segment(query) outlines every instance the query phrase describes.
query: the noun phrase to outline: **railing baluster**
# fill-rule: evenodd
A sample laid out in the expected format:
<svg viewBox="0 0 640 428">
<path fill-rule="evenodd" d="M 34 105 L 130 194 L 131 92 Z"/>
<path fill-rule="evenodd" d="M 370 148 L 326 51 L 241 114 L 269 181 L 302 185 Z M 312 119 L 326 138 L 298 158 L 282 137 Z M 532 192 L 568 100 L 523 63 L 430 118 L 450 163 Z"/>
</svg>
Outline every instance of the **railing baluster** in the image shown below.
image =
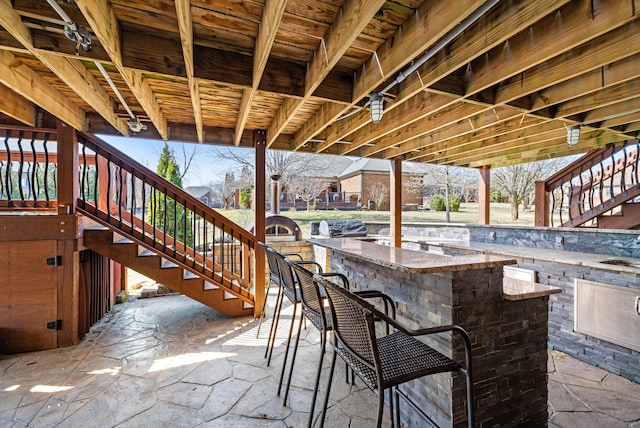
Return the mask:
<svg viewBox="0 0 640 428">
<path fill-rule="evenodd" d="M 604 173 L 605 175 L 604 160 L 604 153 L 601 153 L 600 158 L 599 167 L 600 165 L 601 176 L 599 184 L 599 194 L 600 204 L 601 210 L 604 206 L 604 182 L 605 178 Z"/>
<path fill-rule="evenodd" d="M 116 178 L 117 197 L 118 217 L 119 227 L 122 228 L 123 223 L 122 208 L 123 204 L 124 180 L 123 172 L 120 164 L 115 166 Z"/>
<path fill-rule="evenodd" d="M 129 175 L 131 184 L 130 199 L 131 203 L 130 208 L 130 214 L 132 231 L 135 230 L 135 222 L 134 218 L 136 214 L 136 201 L 137 199 L 135 181 L 136 183 L 135 173 L 135 169 L 133 169 Z"/>
<path fill-rule="evenodd" d="M 627 140 L 625 140 L 623 144 L 623 149 L 622 147 L 623 155 L 623 163 L 622 167 L 620 184 L 621 188 L 621 192 L 625 197 L 627 194 L 626 182 L 627 160 Z"/>
<path fill-rule="evenodd" d="M 560 197 L 559 216 L 560 224 L 564 224 L 563 215 L 563 209 L 565 196 L 564 191 L 564 179 L 563 177 L 562 182 L 560 187 Z"/>
<path fill-rule="evenodd" d="M 7 190 L 7 196 L 8 206 L 12 206 L 12 197 L 13 189 L 11 171 L 12 173 L 12 165 L 11 152 L 9 144 L 10 135 L 11 135 L 9 130 L 6 130 L 5 139 L 4 141 L 7 154 L 7 167 L 5 171 L 5 187 Z"/>
<path fill-rule="evenodd" d="M 166 187 L 163 193 L 163 246 L 163 250 L 166 251 L 167 245 L 166 239 L 167 235 L 167 196 Z"/>
<path fill-rule="evenodd" d="M 636 159 L 635 168 L 636 186 L 640 186 L 640 177 L 638 174 L 638 166 L 640 162 L 640 140 L 636 139 Z"/>
<path fill-rule="evenodd" d="M 22 146 L 23 132 L 20 130 L 17 142 L 18 151 L 19 157 L 18 172 L 17 181 L 18 193 L 20 200 L 19 205 L 24 208 L 25 205 L 25 200 L 23 188 L 23 172 L 24 158 L 24 154 Z"/>
<path fill-rule="evenodd" d="M 142 198 L 141 205 L 142 211 L 141 209 L 142 217 L 141 215 L 142 221 L 142 235 L 143 241 L 146 237 L 145 226 L 147 223 L 145 210 L 146 204 L 146 182 L 144 174 L 141 180 L 141 186 Z"/>
<path fill-rule="evenodd" d="M 590 177 L 589 194 L 589 207 L 590 215 L 593 211 L 594 205 L 593 199 L 594 189 L 594 179 L 593 170 L 594 166 L 593 165 L 593 161 L 590 161 L 589 170 Z"/>
<path fill-rule="evenodd" d="M 0 197 L 2 197 L 5 193 L 5 185 L 3 177 L 4 177 L 4 171 L 5 165 L 4 161 L 0 161 Z"/>
<path fill-rule="evenodd" d="M 107 215 L 107 222 L 111 224 L 111 204 L 112 200 L 111 191 L 111 181 L 112 174 L 111 161 L 110 157 L 107 157 L 107 164 L 106 166 L 107 170 L 107 174 L 105 174 L 107 177 L 107 181 L 106 194 L 105 196 L 107 204 L 107 209 L 106 207 Z"/>
<path fill-rule="evenodd" d="M 177 195 L 174 192 L 173 199 L 173 217 L 172 222 L 173 232 L 172 234 L 174 239 L 173 252 L 175 258 L 177 248 L 177 244 L 180 237 L 178 229 L 178 209 L 177 211 L 178 202 L 176 198 Z M 184 236 L 182 238 L 184 241 Z"/>
<path fill-rule="evenodd" d="M 83 144 L 82 147 L 81 151 L 82 155 L 82 169 L 80 187 L 80 192 L 81 200 L 86 203 L 87 201 L 86 193 L 85 189 L 87 172 L 86 151 L 86 145 Z"/>
<path fill-rule="evenodd" d="M 37 177 L 36 173 L 38 164 L 36 150 L 35 152 L 35 147 L 36 133 L 32 133 L 32 138 L 30 144 L 32 151 L 33 160 L 33 164 L 29 166 L 30 176 L 30 195 L 33 199 L 34 207 L 37 207 L 37 199 L 38 195 L 36 193 L 36 185 Z M 33 168 L 30 167 L 33 166 Z"/>
<path fill-rule="evenodd" d="M 580 169 L 579 177 L 580 185 L 580 191 L 578 195 L 578 209 L 579 217 L 582 219 L 584 211 L 584 193 L 583 172 L 583 167 L 581 164 Z"/>
</svg>

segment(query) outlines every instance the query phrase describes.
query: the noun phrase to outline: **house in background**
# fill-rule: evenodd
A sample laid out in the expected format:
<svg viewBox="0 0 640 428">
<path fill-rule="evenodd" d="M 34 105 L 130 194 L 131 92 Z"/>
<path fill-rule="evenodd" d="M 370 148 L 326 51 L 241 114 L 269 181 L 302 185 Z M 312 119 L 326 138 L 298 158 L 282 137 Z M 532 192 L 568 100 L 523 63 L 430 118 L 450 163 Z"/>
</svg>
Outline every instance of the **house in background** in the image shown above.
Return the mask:
<svg viewBox="0 0 640 428">
<path fill-rule="evenodd" d="M 390 165 L 388 161 L 381 159 L 360 158 L 349 165 L 339 176 L 339 183 L 342 192 L 362 195 L 360 202 L 369 209 L 388 210 L 390 205 L 389 194 L 389 179 Z M 405 208 L 416 207 L 421 204 L 421 189 L 423 177 L 431 167 L 427 165 L 405 162 L 403 168 L 402 202 Z M 376 187 L 386 186 L 387 192 L 386 196 L 381 199 L 380 208 L 372 205 L 376 198 L 374 194 Z"/>
<path fill-rule="evenodd" d="M 316 209 L 341 209 L 345 210 L 363 208 L 382 210 L 388 210 L 390 205 L 389 196 L 390 183 L 389 178 L 390 167 L 388 161 L 382 159 L 352 158 L 316 155 L 313 165 L 299 175 L 304 179 L 320 179 L 326 182 L 326 188 L 316 196 Z M 423 177 L 431 167 L 427 165 L 405 162 L 403 166 L 403 191 L 402 196 L 405 208 L 417 207 L 421 202 L 421 188 Z M 284 210 L 293 209 L 306 209 L 306 202 L 295 196 L 295 184 L 281 188 L 280 208 Z M 375 197 L 376 188 L 384 187 L 386 193 L 383 198 Z M 374 206 L 376 199 L 381 199 L 379 208 Z"/>
<path fill-rule="evenodd" d="M 187 193 L 196 198 L 206 205 L 212 208 L 221 208 L 222 206 L 220 199 L 220 196 L 215 193 L 210 187 L 202 186 L 189 186 L 184 189 Z"/>
</svg>

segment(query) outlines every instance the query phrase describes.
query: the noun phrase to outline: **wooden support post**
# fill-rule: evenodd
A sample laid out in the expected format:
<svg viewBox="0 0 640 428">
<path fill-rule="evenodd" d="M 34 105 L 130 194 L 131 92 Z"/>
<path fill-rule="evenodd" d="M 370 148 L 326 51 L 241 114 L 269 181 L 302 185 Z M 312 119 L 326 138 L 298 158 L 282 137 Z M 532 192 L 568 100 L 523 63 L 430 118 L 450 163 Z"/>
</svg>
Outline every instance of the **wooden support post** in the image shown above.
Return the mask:
<svg viewBox="0 0 640 428">
<path fill-rule="evenodd" d="M 57 149 L 58 167 L 57 171 L 58 181 L 58 193 L 57 197 L 59 214 L 70 214 L 75 213 L 79 192 L 78 173 L 79 169 L 78 158 L 78 143 L 75 129 L 59 120 L 57 123 Z"/>
<path fill-rule="evenodd" d="M 549 194 L 546 190 L 546 181 L 537 181 L 535 184 L 535 211 L 534 226 L 550 226 L 550 201 Z"/>
<path fill-rule="evenodd" d="M 257 241 L 265 242 L 265 230 L 266 222 L 265 218 L 266 206 L 266 132 L 260 130 L 254 132 L 255 162 L 254 197 L 254 233 Z M 256 245 L 254 252 L 255 256 L 254 294 L 255 298 L 254 314 L 257 318 L 260 316 L 265 295 L 265 286 L 266 282 L 265 267 L 265 254 L 262 248 Z"/>
<path fill-rule="evenodd" d="M 479 224 L 484 224 L 486 225 L 490 224 L 490 166 L 484 166 L 479 169 L 478 199 L 479 207 Z"/>
<path fill-rule="evenodd" d="M 57 333 L 57 346 L 61 347 L 73 345 L 78 342 L 79 304 L 79 253 L 77 247 L 78 243 L 77 239 L 57 240 L 57 255 L 61 257 L 61 266 L 57 267 L 58 271 L 57 309 L 58 317 L 57 319 L 62 320 L 61 328 Z"/>
<path fill-rule="evenodd" d="M 397 247 L 401 247 L 402 239 L 402 161 L 398 159 L 391 160 L 390 177 L 390 245 Z"/>
<path fill-rule="evenodd" d="M 78 342 L 79 305 L 79 256 L 77 239 L 64 239 L 57 241 L 57 255 L 61 257 L 61 264 L 58 268 L 58 276 L 57 305 L 58 319 L 62 321 L 61 328 L 57 333 L 57 347 L 69 346 Z M 58 167 L 57 171 L 58 185 L 58 214 L 75 214 L 79 190 L 78 173 L 79 169 L 78 158 L 78 146 L 76 130 L 72 127 L 58 120 L 57 127 L 57 151 Z M 69 228 L 77 229 L 77 223 L 69 224 L 65 223 L 60 226 L 60 230 Z"/>
</svg>

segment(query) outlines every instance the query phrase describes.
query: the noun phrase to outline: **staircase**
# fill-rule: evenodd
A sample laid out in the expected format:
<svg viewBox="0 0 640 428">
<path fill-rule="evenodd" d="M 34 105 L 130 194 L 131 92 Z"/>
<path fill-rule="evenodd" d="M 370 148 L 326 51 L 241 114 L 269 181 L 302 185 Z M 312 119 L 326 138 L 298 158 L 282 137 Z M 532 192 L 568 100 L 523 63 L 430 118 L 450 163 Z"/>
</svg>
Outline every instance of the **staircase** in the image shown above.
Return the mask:
<svg viewBox="0 0 640 428">
<path fill-rule="evenodd" d="M 78 140 L 80 147 L 78 212 L 99 224 L 99 228 L 86 228 L 83 232 L 85 246 L 168 287 L 203 303 L 230 317 L 254 315 L 255 297 L 252 291 L 252 272 L 254 256 L 255 236 L 205 205 L 198 200 L 117 150 L 93 136 L 79 133 Z"/>
<path fill-rule="evenodd" d="M 630 145 L 626 140 L 623 144 L 611 145 L 604 149 L 592 151 L 568 166 L 544 182 L 537 183 L 536 197 L 537 201 L 536 218 L 535 225 L 540 226 L 583 227 L 623 229 L 640 229 L 640 146 L 637 140 Z"/>
<path fill-rule="evenodd" d="M 110 229 L 84 229 L 84 242 L 85 246 L 100 254 L 128 267 L 170 288 L 219 311 L 230 317 L 248 316 L 253 315 L 253 303 L 250 299 L 227 291 L 222 287 L 204 278 L 198 274 L 184 268 L 175 263 L 171 262 L 152 251 L 145 249 L 131 240 L 118 235 Z"/>
</svg>

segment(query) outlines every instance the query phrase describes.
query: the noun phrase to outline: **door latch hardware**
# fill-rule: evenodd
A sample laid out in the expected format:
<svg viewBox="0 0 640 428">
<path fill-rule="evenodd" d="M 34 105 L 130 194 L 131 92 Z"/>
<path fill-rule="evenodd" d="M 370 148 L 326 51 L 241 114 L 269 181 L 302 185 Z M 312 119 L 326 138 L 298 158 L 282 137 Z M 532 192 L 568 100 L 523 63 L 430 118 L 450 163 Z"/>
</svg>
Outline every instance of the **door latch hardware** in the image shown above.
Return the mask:
<svg viewBox="0 0 640 428">
<path fill-rule="evenodd" d="M 52 266 L 61 266 L 62 264 L 62 257 L 58 255 L 54 257 L 48 258 L 46 260 L 47 265 Z"/>
<path fill-rule="evenodd" d="M 47 329 L 54 330 L 61 330 L 62 328 L 62 320 L 55 320 L 57 321 L 48 322 L 47 325 Z"/>
</svg>

